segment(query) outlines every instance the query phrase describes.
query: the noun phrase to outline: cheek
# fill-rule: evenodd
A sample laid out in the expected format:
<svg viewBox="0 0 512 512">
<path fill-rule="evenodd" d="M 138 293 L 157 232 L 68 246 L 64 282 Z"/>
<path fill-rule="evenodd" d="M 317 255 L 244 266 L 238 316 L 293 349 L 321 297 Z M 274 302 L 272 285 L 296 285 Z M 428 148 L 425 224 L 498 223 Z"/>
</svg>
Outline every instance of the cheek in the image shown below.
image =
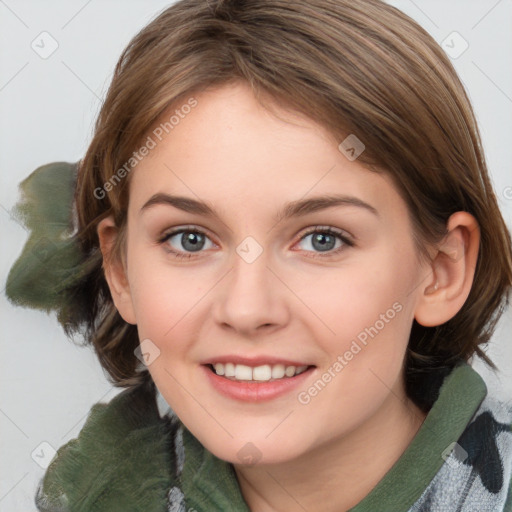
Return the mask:
<svg viewBox="0 0 512 512">
<path fill-rule="evenodd" d="M 345 418 L 347 429 L 352 428 L 375 412 L 388 397 L 391 389 L 397 389 L 410 332 L 412 317 L 411 297 L 406 296 L 410 291 L 410 282 L 414 282 L 415 264 L 401 264 L 393 259 L 392 254 L 386 259 L 381 252 L 380 265 L 370 265 L 362 261 L 348 272 L 333 273 L 326 284 L 332 292 L 328 294 L 318 291 L 313 294 L 313 306 L 325 324 L 317 329 L 316 341 L 326 355 L 325 362 L 317 378 L 328 380 L 327 386 L 320 385 L 321 392 L 306 389 L 302 390 L 311 403 L 307 408 L 326 427 L 324 436 L 336 435 L 337 428 L 332 420 L 333 411 L 351 411 L 350 416 Z"/>
<path fill-rule="evenodd" d="M 313 295 L 313 306 L 327 327 L 318 328 L 317 344 L 321 345 L 327 356 L 321 374 L 327 372 L 334 376 L 326 391 L 317 402 L 319 415 L 327 414 L 323 421 L 328 421 L 328 408 L 319 407 L 324 400 L 332 405 L 333 410 L 352 410 L 355 419 L 372 413 L 398 383 L 409 338 L 414 308 L 411 287 L 416 285 L 418 268 L 413 257 L 398 258 L 395 250 L 379 251 L 379 256 L 360 260 L 349 269 L 331 274 L 324 284 L 329 293 L 321 293 L 319 288 Z"/>
<path fill-rule="evenodd" d="M 308 278 L 309 286 L 304 283 L 303 293 L 311 310 L 325 325 L 326 335 L 330 330 L 332 337 L 324 336 L 324 339 L 332 339 L 332 345 L 338 344 L 341 350 L 346 349 L 352 340 L 359 339 L 363 341 L 378 333 L 379 337 L 383 337 L 386 332 L 396 334 L 408 325 L 411 317 L 408 292 L 413 281 L 414 267 L 409 263 L 401 263 L 394 260 L 393 256 L 380 253 L 377 265 L 374 258 L 359 261 L 350 267 L 327 273 L 315 280 Z M 311 286 L 313 281 L 316 286 Z"/>
<path fill-rule="evenodd" d="M 140 339 L 150 339 L 163 353 L 182 354 L 186 356 L 189 340 L 197 339 L 199 326 L 198 315 L 204 314 L 205 296 L 212 284 L 208 285 L 216 277 L 199 270 L 192 270 L 169 263 L 164 255 L 155 250 L 149 251 L 134 246 L 131 254 L 133 265 L 129 267 L 132 298 Z"/>
</svg>

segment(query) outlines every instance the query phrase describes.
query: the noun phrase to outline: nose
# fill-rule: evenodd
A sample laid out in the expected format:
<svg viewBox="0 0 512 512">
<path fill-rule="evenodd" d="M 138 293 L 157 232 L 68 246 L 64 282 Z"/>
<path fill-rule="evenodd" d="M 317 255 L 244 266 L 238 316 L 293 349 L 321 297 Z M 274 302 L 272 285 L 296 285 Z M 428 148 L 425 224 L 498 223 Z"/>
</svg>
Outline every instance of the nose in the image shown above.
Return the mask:
<svg viewBox="0 0 512 512">
<path fill-rule="evenodd" d="M 268 334 L 285 326 L 289 320 L 290 313 L 287 301 L 286 286 L 273 268 L 270 260 L 265 250 L 254 261 L 249 262 L 238 254 L 234 254 L 232 267 L 219 284 L 219 288 L 214 301 L 213 310 L 214 321 L 224 329 L 228 329 L 246 337 L 254 337 L 264 332 Z"/>
</svg>

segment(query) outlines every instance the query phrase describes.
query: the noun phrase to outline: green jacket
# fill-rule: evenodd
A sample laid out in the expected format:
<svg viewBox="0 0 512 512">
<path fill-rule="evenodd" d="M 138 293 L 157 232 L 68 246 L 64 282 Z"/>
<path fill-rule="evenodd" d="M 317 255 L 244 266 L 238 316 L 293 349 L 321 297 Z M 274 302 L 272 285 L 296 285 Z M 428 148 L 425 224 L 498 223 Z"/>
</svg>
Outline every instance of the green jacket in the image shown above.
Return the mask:
<svg viewBox="0 0 512 512">
<path fill-rule="evenodd" d="M 159 393 L 150 378 L 144 384 L 123 391 L 107 404 L 99 403 L 94 405 L 84 426 L 77 437 L 60 448 L 47 470 L 37 490 L 36 503 L 40 511 L 65 512 L 165 512 L 250 512 L 243 498 L 232 465 L 214 456 L 199 443 L 172 412 L 163 414 L 157 400 Z M 487 396 L 487 389 L 480 375 L 466 363 L 460 363 L 448 374 L 432 384 L 432 405 L 425 421 L 406 451 L 378 484 L 351 512 L 377 512 L 512 511 L 511 485 L 512 473 L 512 407 Z"/>
</svg>

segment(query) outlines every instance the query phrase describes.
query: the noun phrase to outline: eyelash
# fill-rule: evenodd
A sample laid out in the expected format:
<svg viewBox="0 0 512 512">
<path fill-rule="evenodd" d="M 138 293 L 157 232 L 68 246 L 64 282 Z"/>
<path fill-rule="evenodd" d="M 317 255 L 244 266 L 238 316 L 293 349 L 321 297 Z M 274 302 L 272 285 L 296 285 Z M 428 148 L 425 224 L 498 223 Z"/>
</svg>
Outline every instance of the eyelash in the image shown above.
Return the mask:
<svg viewBox="0 0 512 512">
<path fill-rule="evenodd" d="M 348 247 L 354 247 L 354 242 L 344 235 L 343 232 L 337 230 L 330 227 L 322 227 L 318 226 L 311 229 L 302 235 L 298 242 L 300 242 L 308 236 L 315 233 L 320 233 L 333 236 L 339 239 L 344 244 L 336 249 L 329 251 L 324 254 L 318 252 L 308 257 L 317 258 L 327 258 L 335 256 Z M 175 235 L 182 233 L 194 233 L 203 235 L 209 238 L 206 232 L 195 227 L 185 227 L 164 234 L 157 242 L 162 245 Z M 178 259 L 188 259 L 195 258 L 195 254 L 191 253 L 179 252 L 168 248 L 164 249 Z"/>
</svg>

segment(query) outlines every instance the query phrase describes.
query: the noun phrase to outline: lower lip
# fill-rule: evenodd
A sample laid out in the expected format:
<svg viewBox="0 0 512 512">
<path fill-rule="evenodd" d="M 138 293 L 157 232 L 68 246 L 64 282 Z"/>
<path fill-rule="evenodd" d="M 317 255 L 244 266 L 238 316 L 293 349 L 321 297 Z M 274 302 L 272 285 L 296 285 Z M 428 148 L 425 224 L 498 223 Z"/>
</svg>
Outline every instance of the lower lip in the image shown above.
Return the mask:
<svg viewBox="0 0 512 512">
<path fill-rule="evenodd" d="M 202 368 L 213 387 L 223 395 L 233 399 L 249 402 L 259 402 L 273 399 L 289 393 L 302 384 L 311 374 L 316 367 L 310 367 L 299 375 L 265 382 L 234 381 L 218 375 L 206 365 L 202 365 Z"/>
</svg>

